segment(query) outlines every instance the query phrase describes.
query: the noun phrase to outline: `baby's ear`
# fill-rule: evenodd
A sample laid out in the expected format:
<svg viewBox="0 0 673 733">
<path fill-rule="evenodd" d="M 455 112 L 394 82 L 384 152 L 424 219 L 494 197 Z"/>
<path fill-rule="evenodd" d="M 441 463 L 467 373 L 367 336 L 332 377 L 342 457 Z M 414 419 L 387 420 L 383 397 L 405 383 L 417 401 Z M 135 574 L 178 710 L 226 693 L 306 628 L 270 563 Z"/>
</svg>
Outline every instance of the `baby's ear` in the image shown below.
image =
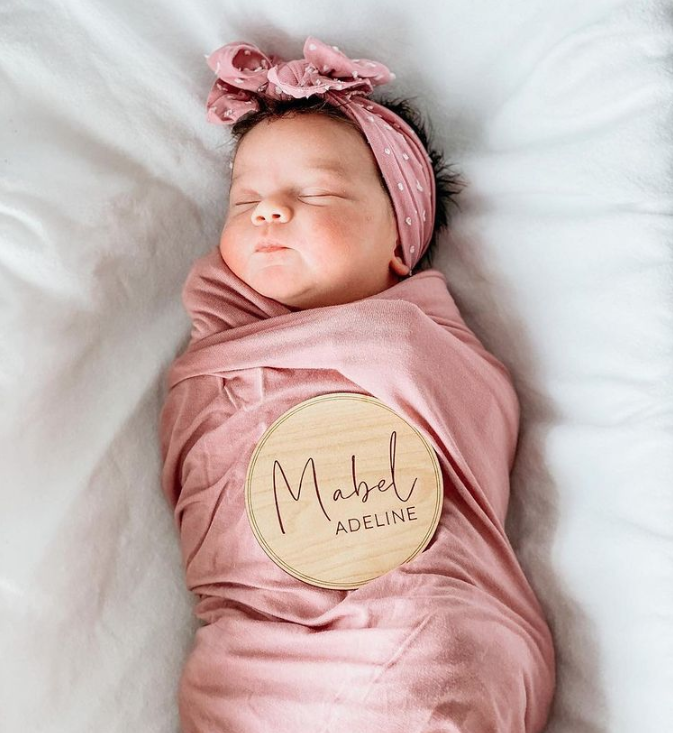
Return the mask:
<svg viewBox="0 0 673 733">
<path fill-rule="evenodd" d="M 410 268 L 405 264 L 401 255 L 401 247 L 399 254 L 397 250 L 392 258 L 390 264 L 391 268 L 400 276 L 405 276 L 409 274 Z"/>
</svg>

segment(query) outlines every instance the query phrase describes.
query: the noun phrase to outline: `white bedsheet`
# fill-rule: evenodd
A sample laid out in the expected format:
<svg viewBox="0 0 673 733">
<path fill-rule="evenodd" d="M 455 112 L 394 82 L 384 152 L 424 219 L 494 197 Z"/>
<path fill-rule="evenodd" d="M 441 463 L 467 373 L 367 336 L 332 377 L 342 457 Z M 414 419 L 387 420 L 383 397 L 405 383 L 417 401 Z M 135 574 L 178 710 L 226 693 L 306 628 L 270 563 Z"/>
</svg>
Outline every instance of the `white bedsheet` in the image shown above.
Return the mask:
<svg viewBox="0 0 673 733">
<path fill-rule="evenodd" d="M 180 288 L 192 260 L 216 245 L 226 206 L 226 130 L 205 123 L 204 102 L 213 77 L 202 56 L 230 40 L 247 40 L 294 59 L 311 33 L 351 55 L 379 59 L 398 75 L 386 93 L 415 96 L 432 121 L 436 138 L 468 180 L 454 224 L 437 259 L 469 324 L 512 370 L 522 403 L 522 427 L 508 522 L 511 540 L 551 622 L 558 653 L 558 690 L 547 733 L 663 733 L 673 729 L 673 281 L 672 8 L 669 2 L 498 0 L 405 3 L 364 0 L 345 2 L 132 2 L 7 0 L 1 9 L 0 308 L 1 327 L 0 728 L 4 733 L 167 733 L 179 730 L 175 697 L 179 672 L 195 630 L 171 513 L 160 492 L 157 429 L 165 369 L 186 342 L 190 324 L 180 302 Z"/>
</svg>

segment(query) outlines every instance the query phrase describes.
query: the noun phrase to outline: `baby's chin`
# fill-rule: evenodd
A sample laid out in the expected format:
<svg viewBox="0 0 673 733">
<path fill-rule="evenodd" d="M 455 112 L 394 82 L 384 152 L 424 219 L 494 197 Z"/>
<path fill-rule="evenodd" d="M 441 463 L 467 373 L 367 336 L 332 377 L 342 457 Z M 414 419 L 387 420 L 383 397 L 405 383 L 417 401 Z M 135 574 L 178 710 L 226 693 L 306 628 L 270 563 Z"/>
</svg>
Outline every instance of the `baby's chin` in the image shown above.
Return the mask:
<svg viewBox="0 0 673 733">
<path fill-rule="evenodd" d="M 262 295 L 280 303 L 292 311 L 297 311 L 328 306 L 348 302 L 349 299 L 330 293 L 325 292 L 316 284 L 311 285 L 294 277 L 281 267 L 275 266 L 264 268 L 264 272 L 258 272 L 246 283 Z"/>
<path fill-rule="evenodd" d="M 300 272 L 281 256 L 278 262 L 268 263 L 254 263 L 246 269 L 243 279 L 255 291 L 268 298 L 276 301 L 293 311 L 350 303 L 375 294 L 399 281 L 399 278 L 391 278 L 391 281 L 377 288 L 365 289 L 351 285 L 351 287 L 331 285 L 311 280 L 310 275 L 304 269 Z M 350 278 L 352 283 L 355 278 Z"/>
<path fill-rule="evenodd" d="M 245 279 L 247 284 L 262 295 L 277 301 L 291 309 L 296 310 L 306 307 L 303 303 L 308 289 L 305 283 L 300 280 L 289 266 L 279 263 L 255 268 L 248 272 Z"/>
</svg>

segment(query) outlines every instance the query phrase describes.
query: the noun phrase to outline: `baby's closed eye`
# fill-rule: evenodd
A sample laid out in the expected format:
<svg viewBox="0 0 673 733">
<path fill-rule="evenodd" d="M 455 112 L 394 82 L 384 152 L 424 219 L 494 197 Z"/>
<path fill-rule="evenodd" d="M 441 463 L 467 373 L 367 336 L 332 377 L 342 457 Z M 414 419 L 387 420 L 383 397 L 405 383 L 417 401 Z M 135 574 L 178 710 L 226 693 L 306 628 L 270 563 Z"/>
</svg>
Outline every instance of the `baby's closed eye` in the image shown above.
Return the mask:
<svg viewBox="0 0 673 733">
<path fill-rule="evenodd" d="M 336 198 L 340 197 L 339 194 L 333 193 L 306 193 L 298 195 L 298 199 L 319 198 L 327 198 L 332 197 Z M 252 200 L 239 201 L 234 203 L 235 206 L 239 206 L 246 205 L 255 204 L 259 203 L 259 199 L 250 199 Z"/>
</svg>

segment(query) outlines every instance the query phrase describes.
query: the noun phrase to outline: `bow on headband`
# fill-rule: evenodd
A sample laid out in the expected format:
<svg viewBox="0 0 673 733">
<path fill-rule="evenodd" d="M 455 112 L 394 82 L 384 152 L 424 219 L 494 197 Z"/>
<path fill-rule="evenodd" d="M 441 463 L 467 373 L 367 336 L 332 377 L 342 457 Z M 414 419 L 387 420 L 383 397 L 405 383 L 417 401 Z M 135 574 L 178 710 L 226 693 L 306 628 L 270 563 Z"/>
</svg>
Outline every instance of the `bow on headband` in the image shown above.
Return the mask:
<svg viewBox="0 0 673 733">
<path fill-rule="evenodd" d="M 305 98 L 316 95 L 339 107 L 360 126 L 369 144 L 386 183 L 393 203 L 404 261 L 411 271 L 426 250 L 433 233 L 435 214 L 435 182 L 431 159 L 415 132 L 404 120 L 390 110 L 369 98 L 374 87 L 392 81 L 396 76 L 384 65 L 368 59 L 349 59 L 335 46 L 330 46 L 309 35 L 304 44 L 304 59 L 285 61 L 275 55 L 267 56 L 254 45 L 244 42 L 230 42 L 207 56 L 208 65 L 218 77 L 207 98 L 207 122 L 232 125 L 243 115 L 259 109 L 258 100 L 260 96 L 276 99 Z"/>
</svg>

